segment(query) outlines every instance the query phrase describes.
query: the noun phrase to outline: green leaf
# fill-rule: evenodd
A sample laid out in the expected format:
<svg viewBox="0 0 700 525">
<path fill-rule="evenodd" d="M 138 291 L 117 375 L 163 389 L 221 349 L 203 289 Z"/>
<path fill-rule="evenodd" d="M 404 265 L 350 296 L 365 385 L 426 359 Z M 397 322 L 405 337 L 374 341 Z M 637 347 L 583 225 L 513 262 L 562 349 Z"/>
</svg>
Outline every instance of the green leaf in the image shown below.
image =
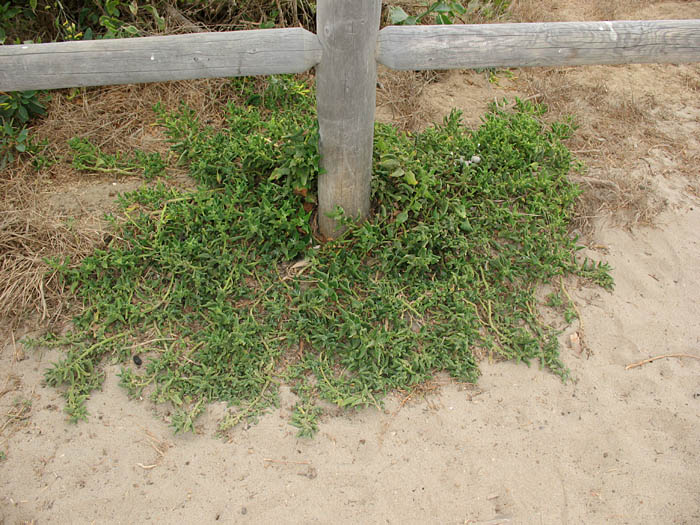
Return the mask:
<svg viewBox="0 0 700 525">
<path fill-rule="evenodd" d="M 450 19 L 449 15 L 440 13 L 436 17 L 436 23 L 439 25 L 450 25 L 452 24 L 452 20 Z"/>
<path fill-rule="evenodd" d="M 451 11 L 451 7 L 445 2 L 440 2 L 432 8 L 432 11 L 439 13 L 448 13 Z"/>
<path fill-rule="evenodd" d="M 391 24 L 396 25 L 400 25 L 404 23 L 410 16 L 400 7 L 390 7 L 389 11 L 390 19 Z"/>
<path fill-rule="evenodd" d="M 384 168 L 388 170 L 392 170 L 397 168 L 400 167 L 400 163 L 397 159 L 393 158 L 386 158 L 381 161 L 379 165 Z"/>
<path fill-rule="evenodd" d="M 268 180 L 273 181 L 289 175 L 290 171 L 288 168 L 284 167 L 278 167 L 273 170 L 273 171 Z"/>
<path fill-rule="evenodd" d="M 460 2 L 450 2 L 450 4 L 452 11 L 460 15 L 461 15 L 465 14 L 467 10 L 466 9 Z"/>
<path fill-rule="evenodd" d="M 408 217 L 408 212 L 406 211 L 401 211 L 397 216 L 395 221 L 397 225 L 399 225 L 407 221 Z"/>
<path fill-rule="evenodd" d="M 418 183 L 414 173 L 410 170 L 409 170 L 405 172 L 405 181 L 410 185 L 417 185 Z"/>
<path fill-rule="evenodd" d="M 115 17 L 119 17 L 120 13 L 118 7 L 120 0 L 107 0 L 105 4 L 105 11 L 111 16 Z"/>
</svg>

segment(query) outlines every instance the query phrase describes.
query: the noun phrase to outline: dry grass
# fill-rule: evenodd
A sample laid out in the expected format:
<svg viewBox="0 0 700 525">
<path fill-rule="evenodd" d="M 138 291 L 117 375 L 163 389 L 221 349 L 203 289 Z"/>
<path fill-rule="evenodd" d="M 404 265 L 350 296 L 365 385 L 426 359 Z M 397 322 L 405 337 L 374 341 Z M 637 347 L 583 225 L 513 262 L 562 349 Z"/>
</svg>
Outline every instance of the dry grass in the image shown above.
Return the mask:
<svg viewBox="0 0 700 525">
<path fill-rule="evenodd" d="M 587 2 L 573 1 L 563 2 L 559 0 L 512 0 L 508 13 L 509 20 L 517 22 L 543 22 L 566 21 L 592 21 L 624 19 L 629 17 L 629 13 L 654 4 L 663 3 L 664 0 L 619 0 L 612 2 Z"/>
<path fill-rule="evenodd" d="M 439 80 L 441 73 L 429 71 L 425 72 L 403 71 L 394 71 L 380 66 L 378 73 L 377 105 L 379 114 L 394 124 L 400 129 L 408 131 L 415 131 L 424 126 L 429 117 L 429 112 L 421 102 L 421 95 L 426 85 Z"/>
<path fill-rule="evenodd" d="M 263 21 L 270 21 L 270 14 L 276 11 L 278 17 L 276 21 L 278 26 L 285 27 L 303 27 L 311 31 L 315 31 L 315 3 L 308 0 L 244 0 L 233 2 L 190 2 L 187 7 L 170 5 L 167 14 L 177 23 L 181 24 L 194 21 L 210 30 L 219 31 L 237 29 L 257 29 Z"/>
<path fill-rule="evenodd" d="M 43 154 L 50 160 L 50 165 L 37 174 L 29 163 L 16 163 L 7 170 L 4 179 L 0 181 L 0 191 L 4 196 L 0 206 L 0 316 L 15 325 L 32 313 L 38 315 L 42 323 L 55 322 L 63 318 L 62 297 L 64 292 L 47 262 L 46 258 L 69 257 L 74 264 L 101 242 L 104 234 L 99 216 L 91 216 L 84 210 L 70 216 L 57 213 L 47 201 L 46 186 L 77 185 L 85 184 L 85 175 L 77 174 L 71 165 L 71 153 L 67 144 L 68 139 L 78 136 L 87 138 L 107 152 L 130 151 L 136 148 L 148 151 L 167 151 L 168 145 L 153 124 L 156 118 L 152 107 L 158 102 L 171 109 L 183 102 L 195 109 L 204 121 L 219 126 L 223 121 L 223 108 L 227 100 L 235 95 L 226 79 L 55 91 L 47 112 L 48 116 L 33 129 L 37 137 L 47 140 L 48 145 Z M 92 174 L 89 181 L 99 180 Z"/>
<path fill-rule="evenodd" d="M 605 216 L 611 218 L 615 224 L 627 227 L 653 224 L 655 217 L 665 209 L 668 203 L 660 194 L 655 173 L 647 159 L 653 149 L 675 141 L 657 125 L 662 112 L 653 93 L 638 94 L 634 85 L 627 88 L 621 87 L 619 72 L 600 66 L 583 72 L 579 69 L 522 70 L 519 77 L 527 83 L 528 91 L 541 94 L 540 101 L 549 107 L 549 118 L 559 119 L 567 115 L 574 115 L 579 128 L 568 144 L 574 155 L 586 164 L 587 172 L 582 176 L 572 176 L 581 183 L 585 193 L 580 198 L 576 226 L 584 233 L 590 233 L 594 219 Z M 583 82 L 583 74 L 589 79 Z"/>
<path fill-rule="evenodd" d="M 87 254 L 102 239 L 102 233 L 98 227 L 75 227 L 50 212 L 40 198 L 40 180 L 17 176 L 11 179 L 0 181 L 0 191 L 5 195 L 0 205 L 0 318 L 15 326 L 31 313 L 37 313 L 42 322 L 51 322 L 60 319 L 62 314 L 61 287 L 46 261 L 46 257 L 69 256 L 75 260 Z"/>
<path fill-rule="evenodd" d="M 606 217 L 610 218 L 616 225 L 630 228 L 640 225 L 650 226 L 654 224 L 654 220 L 668 205 L 667 200 L 660 195 L 653 177 L 637 171 L 631 174 L 622 169 L 609 169 L 607 170 L 591 170 L 584 175 L 571 177 L 580 184 L 584 191 L 579 199 L 574 226 L 582 233 L 587 234 L 591 233 L 595 219 Z"/>
</svg>

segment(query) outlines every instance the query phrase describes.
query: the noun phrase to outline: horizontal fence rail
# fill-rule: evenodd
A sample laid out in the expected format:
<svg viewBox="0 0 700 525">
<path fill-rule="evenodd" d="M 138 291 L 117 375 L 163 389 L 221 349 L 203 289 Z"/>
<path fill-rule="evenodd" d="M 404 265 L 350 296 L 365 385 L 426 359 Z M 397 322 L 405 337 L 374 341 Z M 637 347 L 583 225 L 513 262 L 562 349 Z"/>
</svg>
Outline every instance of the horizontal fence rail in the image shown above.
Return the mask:
<svg viewBox="0 0 700 525">
<path fill-rule="evenodd" d="M 700 20 L 663 20 L 657 21 L 558 22 L 552 23 L 522 23 L 443 26 L 389 26 L 379 31 L 378 46 L 378 62 L 390 68 L 400 70 L 460 69 L 498 67 L 556 66 L 641 63 L 679 63 L 700 61 Z"/>
<path fill-rule="evenodd" d="M 246 76 L 303 72 L 318 64 L 323 54 L 317 36 L 301 28 L 290 28 L 134 38 L 0 46 L 0 90 L 12 91 L 151 82 L 204 78 Z"/>
<path fill-rule="evenodd" d="M 497 67 L 565 66 L 604 64 L 700 62 L 700 20 L 617 21 L 435 26 L 392 26 L 379 30 L 382 0 L 318 0 L 317 17 L 318 36 L 301 28 L 276 29 L 42 44 L 0 45 L 0 91 L 18 91 L 204 78 L 300 73 L 316 66 L 319 149 L 322 171 L 318 183 L 320 232 L 327 238 L 335 237 L 343 230 L 329 215 L 339 207 L 349 216 L 361 219 L 369 216 L 377 62 L 396 70 L 461 69 Z"/>
</svg>

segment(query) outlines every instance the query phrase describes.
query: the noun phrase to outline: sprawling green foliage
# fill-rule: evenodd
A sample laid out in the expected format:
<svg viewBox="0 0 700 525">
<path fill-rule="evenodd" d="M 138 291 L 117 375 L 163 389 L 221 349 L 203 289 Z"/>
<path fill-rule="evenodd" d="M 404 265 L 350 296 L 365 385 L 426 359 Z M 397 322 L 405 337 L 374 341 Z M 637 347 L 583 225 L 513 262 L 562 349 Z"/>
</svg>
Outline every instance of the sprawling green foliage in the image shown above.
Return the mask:
<svg viewBox="0 0 700 525">
<path fill-rule="evenodd" d="M 400 6 L 389 6 L 389 22 L 394 25 L 412 25 L 430 23 L 445 25 L 460 23 L 468 23 L 473 16 L 488 20 L 493 20 L 502 17 L 510 5 L 510 0 L 472 0 L 465 2 L 439 0 L 431 3 L 426 3 L 425 8 L 414 15 L 410 15 Z"/>
<path fill-rule="evenodd" d="M 49 384 L 65 386 L 68 413 L 76 420 L 86 416 L 84 401 L 102 380 L 101 364 L 106 355 L 123 363 L 122 384 L 133 394 L 148 391 L 155 402 L 171 402 L 176 410 L 171 422 L 177 430 L 193 429 L 195 419 L 209 401 L 224 400 L 237 407 L 221 423 L 224 430 L 274 404 L 279 383 L 292 383 L 300 399 L 291 420 L 305 436 L 316 430 L 319 397 L 343 407 L 375 405 L 392 389 L 410 389 L 442 370 L 463 381 L 477 381 L 476 351 L 528 363 L 533 360 L 565 379 L 555 331 L 541 323 L 533 290 L 540 284 L 572 272 L 611 285 L 605 266 L 582 266 L 575 258 L 577 247 L 568 230 L 579 189 L 566 177 L 573 162 L 561 141 L 573 132 L 570 121 L 547 126 L 540 120 L 544 108 L 518 102 L 513 112 L 494 106 L 477 131 L 464 128 L 456 111 L 441 125 L 412 136 L 384 124 L 376 127 L 372 219 L 359 225 L 346 220 L 348 229 L 340 239 L 322 244 L 314 239 L 314 195 L 318 169 L 317 132 L 312 94 L 304 83 L 289 77 L 274 77 L 261 92 L 245 79 L 236 82 L 248 103 L 228 106 L 226 127 L 217 130 L 202 124 L 187 106 L 170 113 L 159 108 L 160 119 L 174 151 L 199 185 L 196 190 L 182 190 L 163 180 L 121 197 L 121 212 L 112 218 L 114 232 L 101 248 L 75 266 L 64 260 L 55 262 L 80 307 L 72 332 L 54 341 L 66 348 L 66 355 L 45 374 Z M 145 363 L 144 368 L 125 364 L 137 353 Z M 77 158 L 95 152 L 81 143 Z"/>
<path fill-rule="evenodd" d="M 17 157 L 25 153 L 38 153 L 41 144 L 29 134 L 29 130 L 27 126 L 32 119 L 45 113 L 45 106 L 41 99 L 47 97 L 35 91 L 0 93 L 0 171 L 8 165 L 14 162 Z"/>
</svg>

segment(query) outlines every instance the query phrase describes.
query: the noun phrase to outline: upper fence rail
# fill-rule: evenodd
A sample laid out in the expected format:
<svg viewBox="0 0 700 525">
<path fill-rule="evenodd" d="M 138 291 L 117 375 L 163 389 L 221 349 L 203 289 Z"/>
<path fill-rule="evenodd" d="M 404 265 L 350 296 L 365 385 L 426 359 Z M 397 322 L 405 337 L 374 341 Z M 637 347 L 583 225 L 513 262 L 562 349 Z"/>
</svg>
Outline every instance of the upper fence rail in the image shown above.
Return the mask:
<svg viewBox="0 0 700 525">
<path fill-rule="evenodd" d="M 322 61 L 323 48 L 317 36 L 301 28 L 289 28 L 107 40 L 0 46 L 0 91 L 16 91 L 221 77 L 247 76 L 304 72 Z M 700 20 L 657 20 L 649 21 L 568 22 L 438 26 L 389 26 L 378 32 L 376 61 L 392 69 L 409 70 L 547 66 L 566 66 L 604 64 L 700 62 Z"/>
<path fill-rule="evenodd" d="M 409 70 L 544 66 L 567 66 L 601 64 L 700 62 L 700 20 L 658 20 L 654 21 L 622 21 L 494 24 L 442 26 L 389 26 L 379 32 L 378 61 L 392 69 Z"/>
<path fill-rule="evenodd" d="M 322 53 L 321 46 L 315 34 L 301 28 L 214 32 L 167 36 L 0 46 L 0 90 L 13 91 L 166 81 L 204 78 L 248 76 L 304 72 L 319 63 Z"/>
</svg>

